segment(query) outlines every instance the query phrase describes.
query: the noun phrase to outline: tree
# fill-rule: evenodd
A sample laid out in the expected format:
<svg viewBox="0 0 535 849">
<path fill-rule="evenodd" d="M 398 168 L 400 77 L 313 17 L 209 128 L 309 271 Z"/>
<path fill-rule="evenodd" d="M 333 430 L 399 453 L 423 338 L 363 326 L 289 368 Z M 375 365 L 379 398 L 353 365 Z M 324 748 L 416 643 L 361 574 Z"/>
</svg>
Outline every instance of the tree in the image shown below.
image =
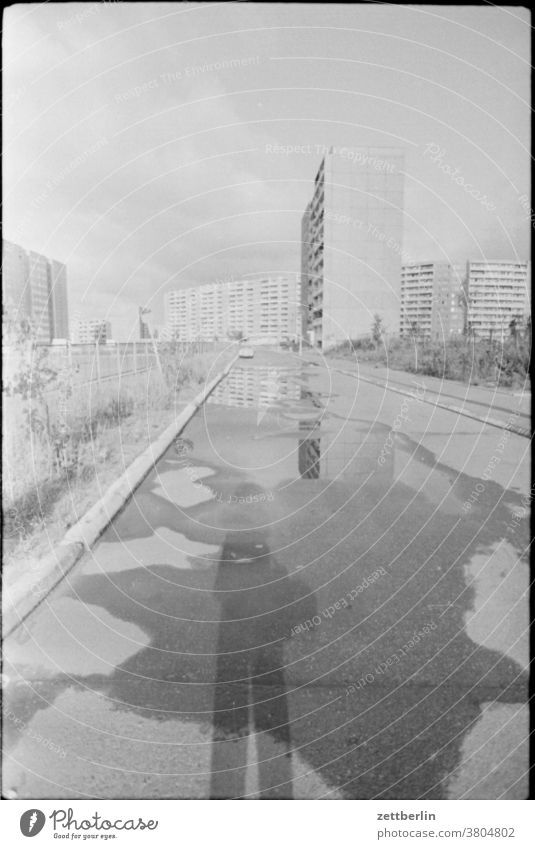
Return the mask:
<svg viewBox="0 0 535 849">
<path fill-rule="evenodd" d="M 513 316 L 509 324 L 509 328 L 511 337 L 514 341 L 515 345 L 515 348 L 518 352 L 519 334 L 519 328 L 521 324 L 522 320 L 522 316 L 517 315 Z"/>
<path fill-rule="evenodd" d="M 3 337 L 7 348 L 4 369 L 3 391 L 6 397 L 17 397 L 24 402 L 24 413 L 30 431 L 40 437 L 47 432 L 50 437 L 50 425 L 45 394 L 46 389 L 57 379 L 58 371 L 48 363 L 48 346 L 37 345 L 35 329 L 30 319 L 15 317 L 4 307 L 2 317 Z"/>
<path fill-rule="evenodd" d="M 412 336 L 416 339 L 418 339 L 420 335 L 420 329 L 419 325 L 417 321 L 412 321 L 410 325 L 410 332 Z"/>
<path fill-rule="evenodd" d="M 377 313 L 374 314 L 374 319 L 371 330 L 372 334 L 372 338 L 376 348 L 382 343 L 384 331 L 384 325 L 382 317 Z"/>
<path fill-rule="evenodd" d="M 234 339 L 240 341 L 244 338 L 244 332 L 241 330 L 229 330 L 228 335 L 229 339 Z"/>
</svg>

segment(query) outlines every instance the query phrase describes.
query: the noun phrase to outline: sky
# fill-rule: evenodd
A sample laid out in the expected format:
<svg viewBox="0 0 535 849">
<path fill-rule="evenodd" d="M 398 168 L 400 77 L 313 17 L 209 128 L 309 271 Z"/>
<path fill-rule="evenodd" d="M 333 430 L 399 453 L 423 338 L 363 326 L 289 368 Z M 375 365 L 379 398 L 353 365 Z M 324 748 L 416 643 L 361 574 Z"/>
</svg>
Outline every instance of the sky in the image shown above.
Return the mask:
<svg viewBox="0 0 535 849">
<path fill-rule="evenodd" d="M 530 232 L 530 17 L 519 7 L 264 4 L 246 3 L 86 3 L 11 5 L 4 16 L 4 238 L 67 264 L 71 322 L 79 317 L 111 320 L 115 339 L 135 338 L 138 305 L 148 306 L 154 326 L 163 323 L 163 297 L 166 290 L 249 275 L 299 273 L 301 218 L 325 147 L 393 147 L 405 151 L 404 253 L 415 260 L 528 259 Z"/>
</svg>

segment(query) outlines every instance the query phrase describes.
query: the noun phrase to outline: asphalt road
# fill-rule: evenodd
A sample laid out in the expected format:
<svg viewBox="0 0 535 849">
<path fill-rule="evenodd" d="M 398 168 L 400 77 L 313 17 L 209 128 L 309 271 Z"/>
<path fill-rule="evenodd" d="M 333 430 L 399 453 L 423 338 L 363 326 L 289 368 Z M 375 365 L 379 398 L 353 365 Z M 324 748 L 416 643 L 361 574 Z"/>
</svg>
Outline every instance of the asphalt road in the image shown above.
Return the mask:
<svg viewBox="0 0 535 849">
<path fill-rule="evenodd" d="M 512 518 L 513 511 L 527 508 L 529 492 L 529 440 L 424 402 L 421 384 L 411 399 L 331 369 L 317 356 L 259 352 L 252 361 L 240 361 L 138 490 L 92 552 L 4 644 L 4 794 L 22 798 L 352 798 L 362 799 L 523 798 L 527 795 L 527 660 L 528 518 Z M 471 400 L 500 419 L 526 408 L 526 399 L 479 389 Z M 470 392 L 452 384 L 437 387 L 447 396 L 462 393 L 468 405 Z M 409 375 L 396 378 L 410 388 Z"/>
</svg>

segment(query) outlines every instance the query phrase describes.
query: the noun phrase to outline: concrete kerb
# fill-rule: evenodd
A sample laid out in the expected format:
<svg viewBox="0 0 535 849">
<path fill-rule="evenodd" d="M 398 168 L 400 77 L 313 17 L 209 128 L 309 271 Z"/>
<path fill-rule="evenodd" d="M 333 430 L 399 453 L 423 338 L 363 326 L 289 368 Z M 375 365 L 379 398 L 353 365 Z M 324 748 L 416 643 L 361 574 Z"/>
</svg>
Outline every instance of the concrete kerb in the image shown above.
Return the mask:
<svg viewBox="0 0 535 849">
<path fill-rule="evenodd" d="M 88 510 L 80 520 L 70 528 L 61 541 L 47 557 L 40 561 L 40 577 L 23 576 L 10 591 L 4 587 L 2 632 L 4 638 L 14 631 L 72 569 L 82 556 L 91 547 L 130 499 L 135 490 L 167 450 L 172 442 L 188 423 L 215 388 L 228 374 L 236 361 L 237 355 L 181 412 L 170 426 L 144 451 L 140 454 L 94 506 Z"/>
<path fill-rule="evenodd" d="M 473 412 L 463 408 L 440 401 L 438 396 L 434 393 L 427 390 L 427 397 L 423 396 L 420 400 L 426 403 L 446 410 L 451 412 L 496 428 L 509 430 L 519 436 L 530 439 L 532 435 L 530 431 L 524 428 L 510 425 L 498 419 L 491 417 L 483 417 Z M 387 390 L 406 397 L 414 399 L 414 394 L 408 391 L 371 378 L 365 377 L 358 373 L 352 372 L 338 368 L 333 368 L 332 370 L 351 377 L 379 388 Z"/>
</svg>

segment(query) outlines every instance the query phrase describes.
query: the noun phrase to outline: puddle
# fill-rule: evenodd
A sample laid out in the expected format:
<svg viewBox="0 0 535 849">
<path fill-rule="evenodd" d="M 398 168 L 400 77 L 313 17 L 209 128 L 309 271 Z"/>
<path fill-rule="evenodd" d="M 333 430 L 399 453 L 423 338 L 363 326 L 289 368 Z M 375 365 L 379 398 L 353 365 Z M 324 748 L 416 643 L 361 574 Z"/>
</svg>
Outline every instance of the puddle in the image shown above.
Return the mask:
<svg viewBox="0 0 535 849">
<path fill-rule="evenodd" d="M 226 406 L 256 407 L 278 402 L 282 399 L 293 401 L 299 401 L 302 389 L 292 380 L 291 375 L 298 373 L 294 369 L 286 371 L 278 368 L 259 367 L 246 369 L 233 369 L 226 378 L 214 391 L 208 400 L 207 404 L 222 404 Z"/>
<path fill-rule="evenodd" d="M 481 703 L 482 717 L 463 740 L 460 765 L 447 781 L 447 798 L 452 799 L 508 799 L 519 800 L 528 798 L 529 786 L 528 778 L 529 760 L 528 748 L 529 732 L 529 714 L 527 705 L 494 703 Z"/>
<path fill-rule="evenodd" d="M 68 596 L 56 600 L 53 608 L 42 612 L 27 628 L 24 641 L 11 640 L 5 651 L 4 661 L 14 665 L 19 673 L 29 677 L 54 677 L 60 674 L 92 674 L 113 675 L 116 666 L 124 662 L 149 644 L 150 640 L 142 629 L 132 623 L 114 617 L 101 606 L 83 603 Z"/>
<path fill-rule="evenodd" d="M 528 765 L 529 714 L 527 704 L 481 703 L 482 716 L 462 742 L 460 765 L 448 781 L 447 797 L 458 799 L 526 799 L 528 792 Z M 464 567 L 467 583 L 472 586 L 475 596 L 472 610 L 465 614 L 465 626 L 467 634 L 475 643 L 508 656 L 527 672 L 529 668 L 529 607 L 527 601 L 529 589 L 529 566 L 518 559 L 515 551 L 509 543 L 502 540 L 490 554 L 478 554 Z"/>
<path fill-rule="evenodd" d="M 55 700 L 55 704 L 37 712 L 4 763 L 4 785 L 11 793 L 23 798 L 50 798 L 52 775 L 55 798 L 77 798 L 85 794 L 93 798 L 120 798 L 128 781 L 128 794 L 135 798 L 193 798 L 202 799 L 223 797 L 262 798 L 288 797 L 288 788 L 293 799 L 341 798 L 340 794 L 331 786 L 297 753 L 288 753 L 286 747 L 266 732 L 250 733 L 234 740 L 214 742 L 212 722 L 172 714 L 156 719 L 123 709 L 115 710 L 110 702 L 101 695 L 69 688 Z M 224 754 L 224 766 L 221 772 L 215 772 L 218 756 Z M 62 714 L 63 730 L 58 736 L 58 712 Z M 37 745 L 36 740 L 52 741 L 54 745 Z M 19 764 L 32 764 L 32 768 L 22 770 Z"/>
<path fill-rule="evenodd" d="M 515 549 L 506 541 L 502 540 L 491 554 L 477 554 L 465 567 L 466 580 L 475 591 L 474 609 L 465 615 L 465 625 L 468 636 L 475 642 L 488 648 L 501 652 L 511 658 L 527 671 L 529 667 L 529 627 L 530 623 L 528 599 L 529 587 L 529 565 L 519 560 Z"/>
<path fill-rule="evenodd" d="M 153 493 L 182 508 L 187 508 L 213 499 L 213 494 L 210 489 L 202 484 L 202 479 L 213 475 L 213 470 L 206 467 L 196 467 L 192 465 L 180 467 L 171 471 L 162 472 L 157 478 L 158 484 L 151 489 Z"/>
<path fill-rule="evenodd" d="M 88 558 L 83 570 L 84 574 L 99 573 L 113 573 L 158 563 L 165 563 L 180 569 L 197 569 L 198 565 L 193 566 L 190 558 L 206 559 L 207 568 L 216 561 L 220 550 L 220 546 L 207 544 L 191 539 L 180 533 L 163 526 L 147 537 L 100 543 L 93 552 L 93 556 Z"/>
</svg>

